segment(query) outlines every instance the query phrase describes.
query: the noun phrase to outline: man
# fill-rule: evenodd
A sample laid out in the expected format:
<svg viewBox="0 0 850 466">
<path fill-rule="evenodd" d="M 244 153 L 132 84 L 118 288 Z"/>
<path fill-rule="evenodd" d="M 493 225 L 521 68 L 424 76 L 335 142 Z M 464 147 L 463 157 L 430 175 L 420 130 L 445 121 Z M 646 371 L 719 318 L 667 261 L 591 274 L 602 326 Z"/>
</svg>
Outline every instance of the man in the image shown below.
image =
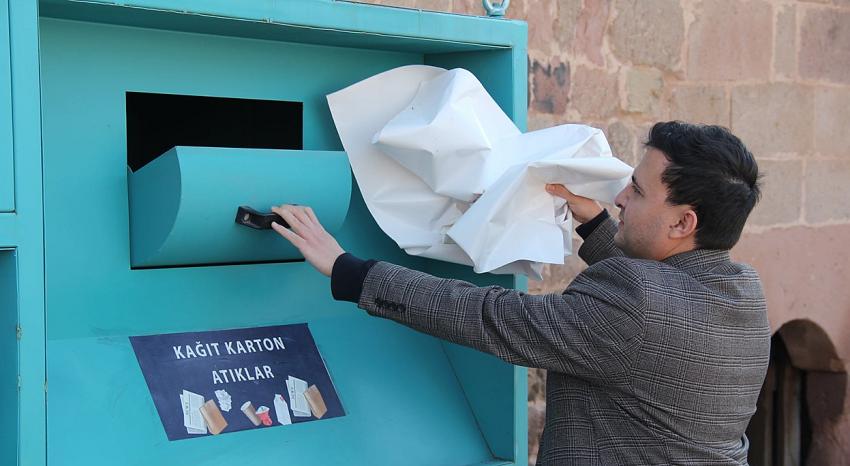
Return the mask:
<svg viewBox="0 0 850 466">
<path fill-rule="evenodd" d="M 491 353 L 513 364 L 547 369 L 547 414 L 537 463 L 543 465 L 582 464 L 746 464 L 748 443 L 744 433 L 755 406 L 768 363 L 770 333 L 760 280 L 753 268 L 731 262 L 728 250 L 738 241 L 746 219 L 759 198 L 758 167 L 753 157 L 739 139 L 723 128 L 671 122 L 656 124 L 650 132 L 643 159 L 636 168 L 631 183 L 614 200 L 620 211 L 618 224 L 594 201 L 574 195 L 560 185 L 547 186 L 548 192 L 566 199 L 585 240 L 578 253 L 589 265 L 561 295 L 531 295 L 498 287 L 477 287 L 462 281 L 442 279 L 384 262 L 364 261 L 346 253 L 323 229 L 310 209 L 284 205 L 274 209 L 291 225 L 291 231 L 276 225 L 275 230 L 294 244 L 319 271 L 331 277 L 334 298 L 352 301 L 373 315 L 388 318 L 428 334 Z"/>
</svg>

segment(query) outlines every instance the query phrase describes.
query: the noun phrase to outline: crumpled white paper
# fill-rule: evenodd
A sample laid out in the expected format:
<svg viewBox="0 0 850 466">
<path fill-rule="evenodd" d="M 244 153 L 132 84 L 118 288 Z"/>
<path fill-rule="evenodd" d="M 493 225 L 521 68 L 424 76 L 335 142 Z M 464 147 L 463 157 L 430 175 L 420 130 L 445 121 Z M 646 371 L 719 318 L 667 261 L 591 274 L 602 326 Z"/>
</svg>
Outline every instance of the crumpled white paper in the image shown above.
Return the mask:
<svg viewBox="0 0 850 466">
<path fill-rule="evenodd" d="M 540 280 L 543 263 L 562 264 L 571 251 L 572 224 L 563 200 L 545 192 L 545 183 L 562 183 L 576 194 L 610 203 L 631 177 L 632 168 L 614 157 L 601 130 L 583 125 L 564 125 L 522 134 L 470 72 L 462 69 L 447 70 L 423 65 L 410 65 L 383 72 L 328 96 L 331 112 L 365 202 L 379 226 L 409 254 L 473 266 L 477 273 L 522 273 Z"/>
</svg>

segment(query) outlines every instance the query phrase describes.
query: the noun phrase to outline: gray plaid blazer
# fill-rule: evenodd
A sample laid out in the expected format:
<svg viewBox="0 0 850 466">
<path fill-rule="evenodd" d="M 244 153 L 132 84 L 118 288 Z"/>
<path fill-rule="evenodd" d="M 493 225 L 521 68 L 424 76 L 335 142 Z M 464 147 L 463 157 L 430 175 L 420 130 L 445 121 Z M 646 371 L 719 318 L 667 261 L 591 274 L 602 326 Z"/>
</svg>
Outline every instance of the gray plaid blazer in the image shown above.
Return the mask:
<svg viewBox="0 0 850 466">
<path fill-rule="evenodd" d="M 759 277 L 751 267 L 731 262 L 728 251 L 698 250 L 677 255 L 661 262 L 628 258 L 612 243 L 617 224 L 609 218 L 587 237 L 578 254 L 590 265 L 562 294 L 533 295 L 498 287 L 478 287 L 462 281 L 443 279 L 383 262 L 376 263 L 367 273 L 358 305 L 373 315 L 388 318 L 423 332 L 489 353 L 513 364 L 547 369 L 546 418 L 537 465 L 646 465 L 679 464 L 698 465 L 747 464 L 748 443 L 744 433 L 755 408 L 769 360 L 770 331 Z"/>
</svg>

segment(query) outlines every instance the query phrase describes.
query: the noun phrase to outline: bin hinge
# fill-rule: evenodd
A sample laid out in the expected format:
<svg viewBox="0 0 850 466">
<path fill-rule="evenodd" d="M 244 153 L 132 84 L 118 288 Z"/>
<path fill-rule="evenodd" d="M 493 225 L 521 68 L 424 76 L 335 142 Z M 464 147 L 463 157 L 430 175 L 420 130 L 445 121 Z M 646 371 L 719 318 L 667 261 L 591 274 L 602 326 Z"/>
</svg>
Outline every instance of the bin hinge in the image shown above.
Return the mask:
<svg viewBox="0 0 850 466">
<path fill-rule="evenodd" d="M 16 324 L 16 338 L 19 342 L 21 340 L 22 336 L 22 328 L 19 323 L 17 326 Z"/>
<path fill-rule="evenodd" d="M 48 391 L 48 384 L 47 379 L 45 379 L 44 384 L 44 392 L 47 393 Z"/>
<path fill-rule="evenodd" d="M 21 376 L 19 375 L 17 375 L 17 391 L 20 392 L 21 390 L 22 381 L 21 380 Z"/>
</svg>

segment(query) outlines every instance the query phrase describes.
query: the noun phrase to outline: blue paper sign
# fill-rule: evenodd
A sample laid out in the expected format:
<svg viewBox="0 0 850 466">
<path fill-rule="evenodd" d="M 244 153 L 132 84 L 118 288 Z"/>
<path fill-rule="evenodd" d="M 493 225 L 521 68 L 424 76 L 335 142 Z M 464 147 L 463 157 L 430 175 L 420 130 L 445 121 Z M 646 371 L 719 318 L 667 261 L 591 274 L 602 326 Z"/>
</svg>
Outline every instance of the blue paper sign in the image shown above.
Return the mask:
<svg viewBox="0 0 850 466">
<path fill-rule="evenodd" d="M 181 333 L 129 337 L 169 441 L 176 440 L 339 417 L 346 415 L 307 324 L 214 331 Z"/>
</svg>

